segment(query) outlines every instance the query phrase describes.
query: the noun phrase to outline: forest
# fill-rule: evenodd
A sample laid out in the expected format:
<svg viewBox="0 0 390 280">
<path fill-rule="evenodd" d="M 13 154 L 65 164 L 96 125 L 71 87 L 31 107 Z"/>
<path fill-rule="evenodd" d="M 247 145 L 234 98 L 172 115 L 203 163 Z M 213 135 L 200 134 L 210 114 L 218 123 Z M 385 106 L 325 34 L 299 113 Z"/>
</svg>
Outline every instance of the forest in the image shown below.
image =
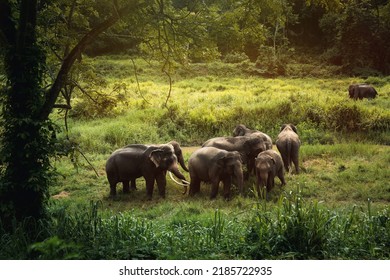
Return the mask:
<svg viewBox="0 0 390 280">
<path fill-rule="evenodd" d="M 0 0 L 0 248 L 0 259 L 390 259 L 390 173 L 390 2 L 383 0 L 194 0 L 70 0 Z M 276 177 L 274 189 L 264 198 L 256 192 L 256 178 L 252 176 L 245 180 L 245 195 L 233 184 L 229 201 L 223 198 L 221 185 L 218 197 L 210 199 L 211 185 L 202 182 L 200 194 L 189 196 L 167 176 L 166 198 L 159 197 L 156 187 L 152 198 L 147 197 L 145 179 L 137 179 L 137 189 L 125 194 L 119 182 L 115 198 L 111 196 L 105 166 L 112 152 L 129 144 L 163 144 L 174 140 L 181 144 L 185 165 L 204 142 L 211 138 L 232 136 L 233 129 L 239 124 L 268 133 L 274 143 L 284 123 L 296 125 L 301 143 L 299 162 L 302 169 L 299 174 L 285 171 L 286 187 Z M 373 99 L 354 100 L 347 95 L 350 84 L 370 84 L 379 94 Z M 189 173 L 180 169 L 186 179 L 190 179 Z"/>
</svg>

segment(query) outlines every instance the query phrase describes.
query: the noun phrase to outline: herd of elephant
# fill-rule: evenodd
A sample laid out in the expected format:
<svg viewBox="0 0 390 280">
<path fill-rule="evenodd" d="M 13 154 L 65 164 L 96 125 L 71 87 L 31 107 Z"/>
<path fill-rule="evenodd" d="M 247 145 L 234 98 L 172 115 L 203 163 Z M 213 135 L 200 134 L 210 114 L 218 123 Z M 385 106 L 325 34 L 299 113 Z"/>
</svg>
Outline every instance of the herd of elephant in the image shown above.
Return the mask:
<svg viewBox="0 0 390 280">
<path fill-rule="evenodd" d="M 121 181 L 123 185 L 123 193 L 129 193 L 136 188 L 136 178 L 145 177 L 147 197 L 152 199 L 155 181 L 157 184 L 159 195 L 165 198 L 166 186 L 166 174 L 168 170 L 181 180 L 180 184 L 185 187 L 184 195 L 187 191 L 188 184 L 190 186 L 189 195 L 191 196 L 199 192 L 201 182 L 212 183 L 210 198 L 217 197 L 220 182 L 223 182 L 223 194 L 226 199 L 230 198 L 230 190 L 233 183 L 237 186 L 241 194 L 245 193 L 244 186 L 244 178 L 243 165 L 246 166 L 247 177 L 254 174 L 256 178 L 256 190 L 259 195 L 264 189 L 268 193 L 274 186 L 274 178 L 278 177 L 285 186 L 284 171 L 289 171 L 294 163 L 295 172 L 299 174 L 299 154 L 300 142 L 296 127 L 291 124 L 283 124 L 275 143 L 280 154 L 273 150 L 273 140 L 266 134 L 256 130 L 252 130 L 241 124 L 235 128 L 231 137 L 218 137 L 207 140 L 202 146 L 191 155 L 188 161 L 188 169 L 185 164 L 181 148 L 177 142 L 173 141 L 166 144 L 156 145 L 149 145 L 135 144 L 126 146 L 113 152 L 106 163 L 106 172 L 110 187 L 110 196 L 116 196 L 116 185 Z M 348 87 L 349 97 L 354 100 L 366 98 L 371 99 L 377 97 L 377 91 L 369 84 L 353 84 Z M 178 162 L 184 170 L 190 174 L 190 182 L 187 182 L 185 177 L 178 169 Z"/>
<path fill-rule="evenodd" d="M 136 189 L 136 179 L 144 176 L 148 200 L 152 198 L 155 182 L 157 183 L 159 195 L 165 198 L 166 186 L 166 174 L 168 170 L 180 179 L 186 194 L 188 185 L 190 186 L 189 195 L 192 196 L 199 192 L 201 182 L 211 183 L 210 199 L 217 197 L 220 182 L 223 182 L 223 197 L 230 200 L 232 184 L 236 185 L 241 195 L 245 193 L 244 184 L 244 178 L 253 174 L 256 176 L 256 189 L 259 196 L 263 194 L 265 189 L 267 194 L 274 186 L 275 176 L 280 179 L 282 186 L 285 185 L 284 170 L 289 171 L 294 163 L 295 172 L 299 174 L 299 154 L 300 142 L 296 127 L 291 124 L 283 124 L 275 143 L 280 154 L 272 149 L 273 143 L 271 137 L 264 133 L 256 130 L 252 130 L 241 124 L 233 130 L 233 136 L 212 138 L 203 143 L 202 147 L 192 153 L 188 161 L 188 169 L 185 163 L 180 145 L 176 142 L 172 141 L 166 144 L 152 145 L 133 144 L 114 151 L 106 162 L 106 172 L 110 187 L 110 197 L 116 197 L 116 185 L 122 181 L 124 194 Z M 185 176 L 178 170 L 178 162 L 190 175 L 190 182 L 187 182 Z M 246 172 L 244 176 L 243 166 L 246 166 Z"/>
</svg>

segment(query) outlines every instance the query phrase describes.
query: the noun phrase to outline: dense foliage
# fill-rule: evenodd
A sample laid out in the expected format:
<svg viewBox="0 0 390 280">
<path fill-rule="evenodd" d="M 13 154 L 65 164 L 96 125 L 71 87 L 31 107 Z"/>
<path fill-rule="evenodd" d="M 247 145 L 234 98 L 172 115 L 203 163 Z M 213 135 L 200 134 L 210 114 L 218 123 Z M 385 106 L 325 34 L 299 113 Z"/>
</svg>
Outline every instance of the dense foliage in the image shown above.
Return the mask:
<svg viewBox="0 0 390 280">
<path fill-rule="evenodd" d="M 331 144 L 352 138 L 382 144 L 389 144 L 388 81 L 386 77 L 371 77 L 390 73 L 390 3 L 381 0 L 317 1 L 296 0 L 292 1 L 253 0 L 235 1 L 206 0 L 200 1 L 175 0 L 93 1 L 0 0 L 0 84 L 1 88 L 0 197 L 1 258 L 188 258 L 192 256 L 202 258 L 207 244 L 206 257 L 251 258 L 345 258 L 352 251 L 355 258 L 388 258 L 388 212 L 376 214 L 342 216 L 338 222 L 338 214 L 320 209 L 317 205 L 301 206 L 298 199 L 282 198 L 276 210 L 255 209 L 243 228 L 217 213 L 211 221 L 175 220 L 172 224 L 154 223 L 128 216 L 99 214 L 96 207 L 79 213 L 71 213 L 53 208 L 46 214 L 53 171 L 50 162 L 52 156 L 69 155 L 77 168 L 77 155 L 84 155 L 79 147 L 104 154 L 116 147 L 132 142 L 161 142 L 175 138 L 186 144 L 199 144 L 207 138 L 220 134 L 230 134 L 231 124 L 239 121 L 275 134 L 280 122 L 295 122 L 302 128 L 302 138 L 310 144 Z M 291 78 L 298 77 L 329 77 L 338 74 L 360 75 L 380 89 L 380 101 L 352 103 L 341 94 L 352 79 L 340 82 L 319 81 L 315 86 L 326 88 L 326 97 L 311 89 L 305 90 Z M 118 121 L 110 119 L 110 128 L 96 136 L 79 126 L 81 135 L 66 133 L 57 138 L 54 124 L 59 116 L 65 116 L 65 126 L 68 130 L 69 114 L 76 121 L 103 117 L 126 116 Z M 132 66 L 123 65 L 119 72 L 109 61 L 97 62 L 85 57 L 125 52 Z M 256 88 L 244 83 L 238 88 L 219 78 L 224 76 L 231 79 L 236 75 L 245 75 Z M 144 57 L 152 67 L 138 66 L 135 57 Z M 289 76 L 288 83 L 263 78 Z M 206 239 L 193 239 L 192 232 L 203 232 Z M 156 67 L 160 74 L 151 77 L 147 73 Z M 194 251 L 186 251 L 188 242 L 194 242 Z M 237 234 L 240 242 L 229 248 L 230 240 L 237 240 Z M 189 86 L 183 78 L 194 78 Z M 114 238 L 113 231 L 124 238 Z M 324 238 L 329 231 L 334 238 Z M 284 95 L 274 94 L 279 89 Z M 243 81 L 234 80 L 238 86 Z M 113 79 L 111 71 L 118 75 Z M 185 100 L 178 98 L 179 92 Z"/>
<path fill-rule="evenodd" d="M 178 206 L 172 210 L 176 213 L 175 218 L 160 220 L 152 220 L 134 216 L 131 212 L 107 215 L 99 210 L 99 203 L 91 203 L 91 205 L 72 214 L 67 210 L 54 204 L 51 208 L 51 227 L 36 224 L 40 236 L 35 239 L 25 239 L 23 224 L 13 235 L 2 233 L 0 241 L 1 248 L 0 259 L 388 259 L 390 255 L 390 218 L 388 210 L 372 214 L 370 201 L 365 209 L 354 208 L 348 213 L 340 213 L 328 210 L 315 203 L 306 202 L 299 194 L 294 192 L 280 199 L 275 207 L 270 207 L 265 203 L 256 203 L 252 206 L 245 206 L 245 215 L 227 215 L 218 210 L 206 216 L 194 219 L 188 218 L 194 210 L 190 205 Z M 46 238 L 44 241 L 30 245 L 33 240 Z"/>
</svg>

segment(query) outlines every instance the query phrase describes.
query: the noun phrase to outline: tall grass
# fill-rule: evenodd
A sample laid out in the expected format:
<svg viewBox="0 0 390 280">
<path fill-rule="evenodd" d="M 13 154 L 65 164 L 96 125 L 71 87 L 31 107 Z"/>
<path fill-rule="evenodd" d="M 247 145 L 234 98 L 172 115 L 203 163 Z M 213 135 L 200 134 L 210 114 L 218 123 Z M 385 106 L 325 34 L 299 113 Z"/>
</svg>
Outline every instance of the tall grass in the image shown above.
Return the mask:
<svg viewBox="0 0 390 280">
<path fill-rule="evenodd" d="M 214 136 L 230 135 L 235 125 L 243 123 L 249 127 L 260 129 L 275 138 L 282 123 L 295 123 L 298 127 L 302 140 L 309 144 L 332 144 L 349 137 L 350 134 L 355 134 L 357 138 L 380 144 L 389 144 L 390 114 L 390 90 L 387 77 L 370 78 L 366 81 L 374 84 L 380 94 L 376 100 L 371 101 L 365 100 L 356 102 L 349 99 L 347 89 L 349 84 L 362 81 L 361 79 L 340 77 L 315 79 L 311 78 L 280 78 L 268 79 L 251 76 L 241 70 L 236 64 L 216 63 L 198 65 L 178 66 L 176 72 L 172 74 L 173 86 L 168 100 L 169 85 L 167 78 L 159 72 L 155 62 L 147 63 L 141 60 L 136 60 L 137 68 L 137 79 L 135 79 L 134 70 L 131 60 L 124 57 L 122 59 L 105 57 L 87 61 L 95 71 L 107 80 L 97 90 L 109 100 L 114 103 L 99 121 L 79 121 L 85 116 L 92 116 L 98 119 L 99 106 L 81 95 L 77 97 L 77 110 L 86 111 L 77 113 L 70 127 L 75 135 L 81 134 L 80 139 L 87 151 L 105 151 L 129 143 L 164 141 L 174 138 L 185 145 L 197 145 Z"/>
<path fill-rule="evenodd" d="M 388 209 L 374 213 L 369 202 L 365 208 L 354 207 L 350 210 L 332 211 L 323 207 L 317 202 L 306 202 L 298 190 L 280 197 L 276 206 L 263 201 L 253 205 L 244 217 L 230 217 L 216 209 L 212 214 L 194 219 L 183 217 L 179 219 L 159 220 L 148 220 L 144 218 L 132 216 L 131 212 L 113 214 L 99 210 L 99 203 L 93 203 L 87 208 L 71 213 L 60 207 L 52 207 L 52 222 L 47 226 L 41 226 L 42 235 L 27 238 L 19 227 L 13 235 L 3 234 L 0 242 L 1 248 L 0 259 L 166 259 L 385 259 L 390 258 L 390 214 Z"/>
</svg>

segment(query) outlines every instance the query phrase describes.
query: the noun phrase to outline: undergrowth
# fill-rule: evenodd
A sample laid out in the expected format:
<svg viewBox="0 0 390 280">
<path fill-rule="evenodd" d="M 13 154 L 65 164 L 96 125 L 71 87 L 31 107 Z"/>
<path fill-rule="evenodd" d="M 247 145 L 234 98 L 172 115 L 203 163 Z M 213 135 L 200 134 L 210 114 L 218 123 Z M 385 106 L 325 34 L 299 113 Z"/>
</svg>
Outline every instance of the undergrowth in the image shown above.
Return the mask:
<svg viewBox="0 0 390 280">
<path fill-rule="evenodd" d="M 91 202 L 90 206 L 71 213 L 62 206 L 54 205 L 50 208 L 52 218 L 48 226 L 36 224 L 41 230 L 41 234 L 27 239 L 22 225 L 14 230 L 14 234 L 2 234 L 0 259 L 388 259 L 390 255 L 390 214 L 388 209 L 372 212 L 370 200 L 365 208 L 355 206 L 347 210 L 330 210 L 324 207 L 318 202 L 305 200 L 298 190 L 281 196 L 275 205 L 265 201 L 259 201 L 247 207 L 246 215 L 229 216 L 216 209 L 205 216 L 164 220 L 154 220 L 133 216 L 131 212 L 115 213 L 100 210 L 100 202 Z"/>
</svg>

